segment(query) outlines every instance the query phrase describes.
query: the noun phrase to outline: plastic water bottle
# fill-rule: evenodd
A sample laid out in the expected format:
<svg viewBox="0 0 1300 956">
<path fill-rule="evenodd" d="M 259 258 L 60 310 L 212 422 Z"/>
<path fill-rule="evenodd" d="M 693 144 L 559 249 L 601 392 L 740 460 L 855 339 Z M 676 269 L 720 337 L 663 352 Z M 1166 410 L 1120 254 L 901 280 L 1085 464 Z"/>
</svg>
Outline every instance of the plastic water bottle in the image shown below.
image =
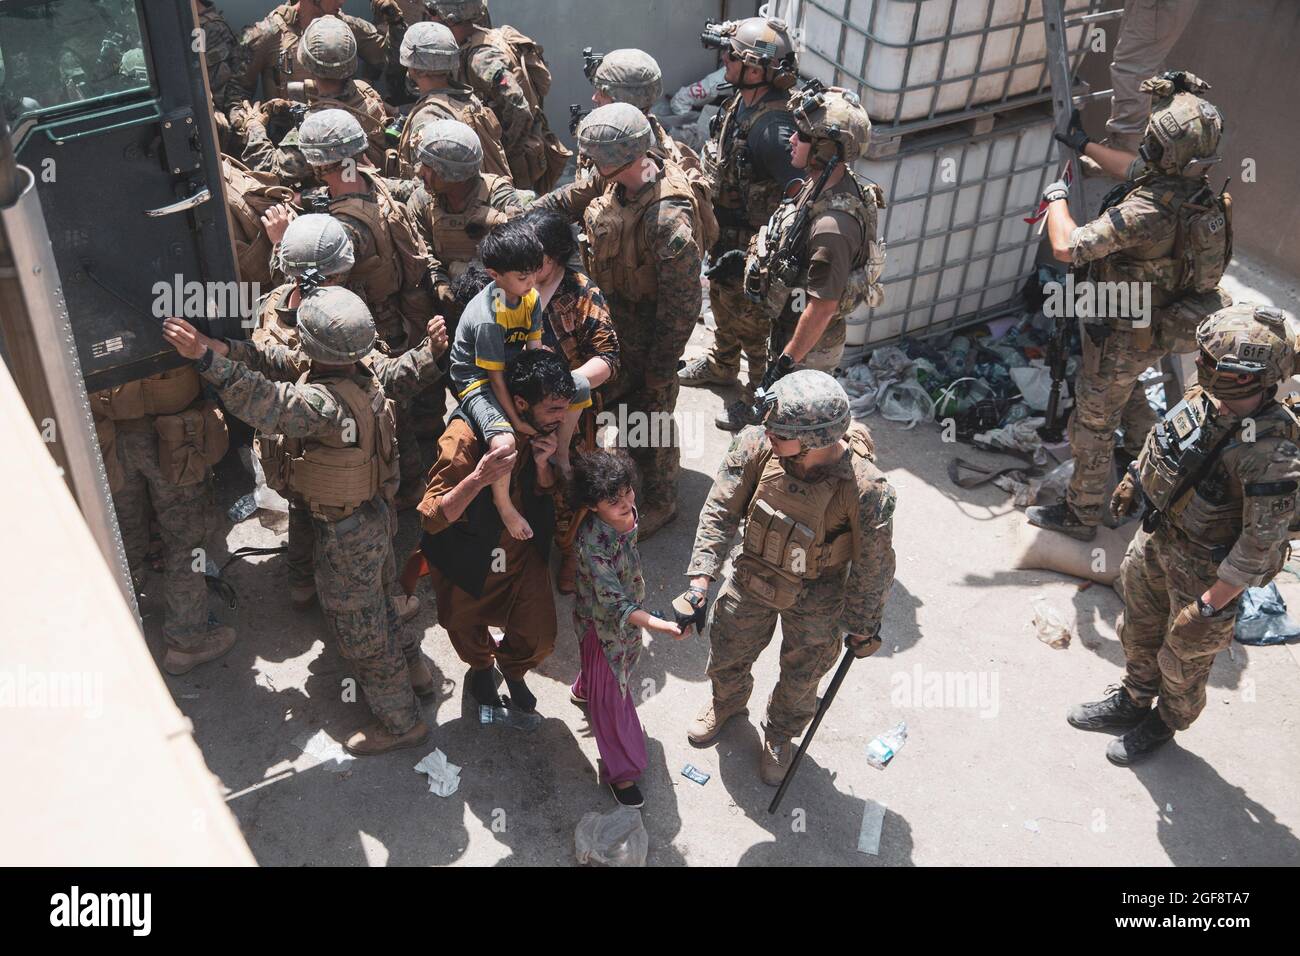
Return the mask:
<svg viewBox="0 0 1300 956">
<path fill-rule="evenodd" d="M 946 365 L 949 375 L 956 377 L 968 375 L 972 366 L 972 346 L 970 340 L 964 336 L 956 336 L 949 342 Z"/>
<path fill-rule="evenodd" d="M 896 726 L 874 738 L 867 746 L 866 751 L 867 762 L 876 769 L 883 770 L 892 760 L 905 743 L 907 738 L 907 726 L 905 721 L 900 721 Z"/>
</svg>

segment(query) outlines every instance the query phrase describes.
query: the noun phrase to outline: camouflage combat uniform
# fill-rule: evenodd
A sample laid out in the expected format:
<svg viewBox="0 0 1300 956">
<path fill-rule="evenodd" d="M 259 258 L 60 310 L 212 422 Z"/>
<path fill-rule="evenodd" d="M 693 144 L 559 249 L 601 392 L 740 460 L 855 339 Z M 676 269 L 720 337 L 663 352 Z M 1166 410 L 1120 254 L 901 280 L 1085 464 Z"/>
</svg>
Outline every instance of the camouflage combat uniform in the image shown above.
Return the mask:
<svg viewBox="0 0 1300 956">
<path fill-rule="evenodd" d="M 387 596 L 395 577 L 391 488 L 381 488 L 367 501 L 340 517 L 337 509 L 318 508 L 312 515 L 316 592 L 326 619 L 344 657 L 350 660 L 371 710 L 389 733 L 402 734 L 414 728 L 422 717 L 408 674 L 408 663 L 419 658 L 419 640 L 414 631 L 399 639 L 396 617 Z M 360 432 L 349 404 L 338 395 L 334 377 L 315 379 L 310 371 L 297 382 L 274 381 L 243 363 L 214 354 L 202 375 L 217 388 L 225 408 L 264 434 L 344 445 Z M 383 402 L 383 391 L 373 373 L 359 365 L 345 378 L 363 391 L 374 408 Z M 285 375 L 293 360 L 286 349 L 274 356 L 258 354 L 268 371 L 279 369 Z M 243 347 L 237 353 L 251 358 L 256 349 Z"/>
<path fill-rule="evenodd" d="M 641 473 L 642 486 L 638 498 L 645 511 L 675 508 L 680 452 L 676 425 L 672 420 L 679 390 L 676 368 L 701 310 L 701 252 L 697 242 L 698 222 L 691 186 L 683 173 L 656 157 L 660 175 L 634 196 L 628 196 L 623 186 L 610 183 L 598 199 L 581 207 L 573 200 L 584 190 L 581 181 L 544 196 L 537 204 L 583 221 L 587 239 L 582 248 L 587 274 L 606 296 L 620 348 L 620 373 L 604 390 L 606 410 L 631 422 L 643 417 L 650 440 L 633 442 L 628 449 Z M 615 406 L 626 405 L 626 414 Z"/>
<path fill-rule="evenodd" d="M 1131 321 L 1118 316 L 1110 320 L 1099 345 L 1090 334 L 1083 338 L 1083 359 L 1074 384 L 1075 409 L 1071 418 L 1069 438 L 1075 465 L 1067 496 L 1070 508 L 1084 523 L 1098 524 L 1112 470 L 1114 435 L 1126 406 L 1133 402 L 1138 427 L 1151 418 L 1135 408 L 1146 396 L 1134 387 L 1143 372 L 1169 354 L 1193 351 L 1195 327 L 1205 316 L 1231 303 L 1231 297 L 1220 288 L 1201 293 L 1187 286 L 1180 261 L 1172 257 L 1179 229 L 1177 208 L 1209 190 L 1207 177 L 1188 178 L 1154 174 L 1137 181 L 1131 193 L 1096 219 L 1076 229 L 1070 239 L 1071 264 L 1078 269 L 1093 264 L 1092 276 L 1101 282 L 1142 281 L 1150 283 L 1151 326 L 1137 329 Z"/>
<path fill-rule="evenodd" d="M 733 249 L 744 253 L 758 229 L 768 222 L 780 203 L 787 183 L 799 175 L 790 166 L 786 142 L 795 130 L 785 93 L 772 88 L 752 106 L 746 106 L 740 90 L 724 105 L 718 115 L 715 138 L 705 145 L 702 165 L 711 183 L 715 212 L 722 234 L 709 255 L 714 262 Z M 769 338 L 772 330 L 769 309 L 746 298 L 739 273 L 709 279 L 709 303 L 717 325 L 707 358 L 713 373 L 733 379 L 738 374 L 742 349 L 747 359 L 749 385 L 756 387 L 767 367 Z"/>
<path fill-rule="evenodd" d="M 229 342 L 230 358 L 260 372 L 272 381 L 295 382 L 310 368 L 310 361 L 299 350 L 299 339 L 294 309 L 287 305 L 296 284 L 287 282 L 265 295 L 259 304 L 258 327 L 253 331 L 250 342 L 235 340 Z M 443 375 L 427 337 L 420 346 L 395 357 L 375 351 L 361 361 L 373 374 L 387 397 L 395 403 L 408 402 Z M 310 511 L 299 496 L 284 493 L 289 503 L 286 562 L 290 589 L 303 589 L 314 586 L 313 542 Z M 399 433 L 399 454 L 402 449 Z"/>
<path fill-rule="evenodd" d="M 91 394 L 90 401 L 106 460 L 109 482 L 132 577 L 141 582 L 150 538 L 150 515 L 157 517 L 163 545 L 164 638 L 168 646 L 184 651 L 194 647 L 208 631 L 208 599 L 204 576 L 217 519 L 210 466 L 203 467 L 201 475 L 187 475 L 183 484 L 164 474 L 160 454 L 160 434 L 157 423 L 160 415 L 176 413 L 200 401 L 199 380 L 190 366 Z M 167 396 L 152 400 L 150 391 L 165 387 Z M 114 436 L 109 449 L 107 436 Z"/>
<path fill-rule="evenodd" d="M 502 141 L 502 128 L 494 112 L 486 107 L 472 90 L 457 85 L 443 89 L 437 89 L 423 95 L 412 107 L 405 122 L 397 149 L 397 169 L 392 173 L 404 179 L 414 176 L 416 135 L 423 124 L 440 119 L 452 119 L 463 123 L 475 131 L 483 148 L 483 172 L 510 180 L 511 168 Z"/>
<path fill-rule="evenodd" d="M 261 97 L 263 101 L 286 96 L 285 84 L 300 78 L 295 49 L 305 28 L 296 3 L 282 3 L 263 19 L 245 29 L 240 41 L 245 61 L 245 70 L 241 85 L 248 90 L 255 90 L 261 80 Z M 359 58 L 374 67 L 386 65 L 388 49 L 387 39 L 368 21 L 340 12 L 339 17 L 350 26 L 356 38 Z"/>
<path fill-rule="evenodd" d="M 851 425 L 845 440 L 849 447 L 832 467 L 806 481 L 791 477 L 775 457 L 761 427 L 747 426 L 733 440 L 702 511 L 687 576 L 707 575 L 717 580 L 732 540 L 744 520 L 742 542 L 731 549 L 732 572 L 725 580 L 709 613 L 710 658 L 708 668 L 716 708 L 733 713 L 743 707 L 753 690 L 752 666 L 772 638 L 779 617 L 782 630 L 780 677 L 769 699 L 765 729 L 770 739 L 785 742 L 800 735 L 816 711 L 818 683 L 836 662 L 845 633 L 876 636 L 896 565 L 891 532 L 896 493 L 874 463 L 870 437 L 864 425 Z M 776 489 L 806 502 L 829 491 L 822 520 L 826 563 L 817 576 L 794 585 L 793 600 L 781 610 L 763 596 L 763 568 L 753 577 L 754 565 L 741 560 L 754 522 L 756 500 L 766 495 L 765 489 Z"/>
<path fill-rule="evenodd" d="M 242 58 L 243 54 L 237 38 L 223 15 L 210 0 L 199 0 L 199 25 L 204 35 L 204 56 L 212 99 L 216 112 L 223 118 L 230 108 L 243 100 L 252 98 L 252 91 L 244 88 L 240 81 L 246 75 Z"/>
<path fill-rule="evenodd" d="M 1179 611 L 1193 605 L 1217 579 L 1239 587 L 1263 587 L 1281 570 L 1289 555 L 1290 524 L 1294 521 L 1300 466 L 1300 426 L 1292 413 L 1272 400 L 1248 417 L 1254 430 L 1254 442 L 1241 430 L 1246 421 L 1222 409 L 1209 423 L 1208 447 L 1232 432 L 1215 464 L 1194 488 L 1181 508 L 1171 509 L 1154 531 L 1140 530 L 1129 547 L 1120 569 L 1118 589 L 1126 606 L 1118 629 L 1126 660 L 1125 688 L 1136 703 L 1145 707 L 1157 695 L 1159 716 L 1171 730 L 1184 730 L 1205 707 L 1207 682 L 1215 656 L 1230 646 L 1241 599 L 1234 600 L 1211 617 L 1180 618 Z M 1156 431 L 1150 432 L 1137 470 L 1145 476 L 1147 460 L 1155 453 Z M 1189 388 L 1186 399 L 1205 401 L 1200 385 Z"/>
</svg>

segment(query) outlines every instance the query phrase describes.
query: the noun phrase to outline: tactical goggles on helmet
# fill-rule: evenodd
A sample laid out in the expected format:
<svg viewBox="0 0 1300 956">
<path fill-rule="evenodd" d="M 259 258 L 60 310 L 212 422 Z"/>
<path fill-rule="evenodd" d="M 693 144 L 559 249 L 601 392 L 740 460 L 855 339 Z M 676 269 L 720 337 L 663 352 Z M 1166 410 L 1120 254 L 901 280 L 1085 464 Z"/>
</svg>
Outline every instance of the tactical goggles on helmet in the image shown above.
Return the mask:
<svg viewBox="0 0 1300 956">
<path fill-rule="evenodd" d="M 604 58 L 605 54 L 593 54 L 591 46 L 582 49 L 583 63 L 583 72 L 588 81 L 594 83 L 596 73 L 600 66 Z"/>
</svg>

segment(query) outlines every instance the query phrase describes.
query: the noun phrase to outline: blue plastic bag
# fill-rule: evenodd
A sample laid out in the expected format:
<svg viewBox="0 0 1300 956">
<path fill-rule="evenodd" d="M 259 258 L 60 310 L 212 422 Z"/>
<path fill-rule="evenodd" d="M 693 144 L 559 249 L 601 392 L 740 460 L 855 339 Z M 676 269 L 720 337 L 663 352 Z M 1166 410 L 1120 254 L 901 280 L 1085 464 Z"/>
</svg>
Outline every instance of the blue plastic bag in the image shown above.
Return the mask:
<svg viewBox="0 0 1300 956">
<path fill-rule="evenodd" d="M 1300 636 L 1300 627 L 1287 614 L 1287 608 L 1275 584 L 1271 582 L 1264 588 L 1249 588 L 1242 594 L 1241 607 L 1236 620 L 1234 635 L 1236 642 L 1248 645 L 1269 645 L 1280 644 Z"/>
</svg>

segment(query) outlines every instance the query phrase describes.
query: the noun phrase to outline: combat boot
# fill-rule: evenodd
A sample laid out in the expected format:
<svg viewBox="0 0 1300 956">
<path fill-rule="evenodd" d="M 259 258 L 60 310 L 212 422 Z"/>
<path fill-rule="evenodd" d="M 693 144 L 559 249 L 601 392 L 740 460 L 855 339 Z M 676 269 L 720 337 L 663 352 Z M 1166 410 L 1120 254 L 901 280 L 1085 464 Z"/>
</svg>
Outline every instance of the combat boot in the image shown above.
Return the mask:
<svg viewBox="0 0 1300 956">
<path fill-rule="evenodd" d="M 162 666 L 164 671 L 173 676 L 179 676 L 187 673 L 195 667 L 220 657 L 229 651 L 237 639 L 234 627 L 224 625 L 212 629 L 191 648 L 184 650 L 168 646 L 164 656 Z"/>
<path fill-rule="evenodd" d="M 760 777 L 763 783 L 770 786 L 779 786 L 784 779 L 792 761 L 794 746 L 790 740 L 781 740 L 772 737 L 765 732 L 763 748 L 760 755 L 759 766 Z"/>
<path fill-rule="evenodd" d="M 674 503 L 668 505 L 648 507 L 639 517 L 637 528 L 637 534 L 638 542 L 643 542 L 660 529 L 675 520 L 678 512 Z"/>
<path fill-rule="evenodd" d="M 396 750 L 419 746 L 425 742 L 429 734 L 428 725 L 420 719 L 412 728 L 401 734 L 393 734 L 378 723 L 358 731 L 348 738 L 343 747 L 354 756 L 366 756 L 377 755 Z"/>
<path fill-rule="evenodd" d="M 1141 722 L 1122 737 L 1109 743 L 1107 747 L 1106 756 L 1115 765 L 1125 766 L 1145 760 L 1174 737 L 1175 731 L 1166 724 L 1157 709 L 1152 709 Z"/>
<path fill-rule="evenodd" d="M 677 373 L 680 385 L 690 387 L 701 387 L 710 385 L 727 386 L 733 386 L 739 383 L 739 373 L 728 374 L 718 371 L 706 356 L 701 356 L 686 363 Z"/>
<path fill-rule="evenodd" d="M 1065 501 L 1048 506 L 1035 506 L 1026 509 L 1026 517 L 1031 525 L 1061 533 L 1081 541 L 1092 541 L 1096 535 L 1096 526 L 1083 523 Z"/>
<path fill-rule="evenodd" d="M 739 399 L 727 404 L 723 411 L 715 417 L 715 425 L 720 429 L 731 432 L 737 432 L 750 425 L 758 423 L 752 409 L 752 404 L 744 399 Z"/>
<path fill-rule="evenodd" d="M 690 743 L 699 746 L 706 745 L 716 737 L 728 720 L 734 716 L 748 713 L 744 704 L 728 708 L 711 699 L 708 705 L 697 715 L 689 726 L 687 735 Z"/>
<path fill-rule="evenodd" d="M 413 691 L 418 698 L 427 698 L 433 696 L 436 691 L 434 678 L 422 654 L 414 660 L 407 662 L 408 670 L 408 677 Z"/>
<path fill-rule="evenodd" d="M 1150 705 L 1138 705 L 1122 686 L 1113 686 L 1114 692 L 1103 700 L 1075 705 L 1067 714 L 1067 722 L 1078 729 L 1093 730 L 1129 729 L 1141 723 L 1150 711 Z"/>
</svg>

